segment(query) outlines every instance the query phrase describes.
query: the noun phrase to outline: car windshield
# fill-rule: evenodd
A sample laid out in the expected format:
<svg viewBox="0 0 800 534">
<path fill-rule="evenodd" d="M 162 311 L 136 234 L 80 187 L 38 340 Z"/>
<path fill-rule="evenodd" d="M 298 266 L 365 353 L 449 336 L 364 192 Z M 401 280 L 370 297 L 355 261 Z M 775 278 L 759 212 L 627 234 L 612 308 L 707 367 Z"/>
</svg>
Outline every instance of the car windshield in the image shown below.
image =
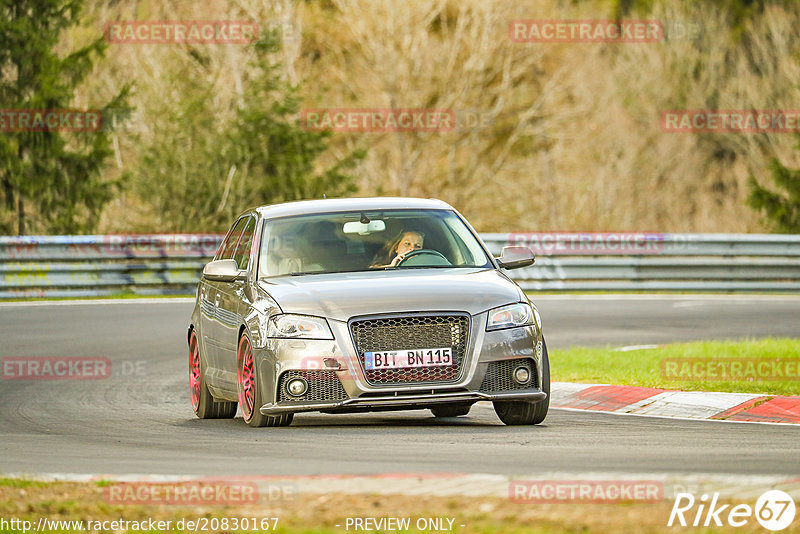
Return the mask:
<svg viewBox="0 0 800 534">
<path fill-rule="evenodd" d="M 419 268 L 460 268 L 491 267 L 491 261 L 473 233 L 452 210 L 380 210 L 376 211 L 341 212 L 287 217 L 265 221 L 259 263 L 259 277 Z"/>
</svg>

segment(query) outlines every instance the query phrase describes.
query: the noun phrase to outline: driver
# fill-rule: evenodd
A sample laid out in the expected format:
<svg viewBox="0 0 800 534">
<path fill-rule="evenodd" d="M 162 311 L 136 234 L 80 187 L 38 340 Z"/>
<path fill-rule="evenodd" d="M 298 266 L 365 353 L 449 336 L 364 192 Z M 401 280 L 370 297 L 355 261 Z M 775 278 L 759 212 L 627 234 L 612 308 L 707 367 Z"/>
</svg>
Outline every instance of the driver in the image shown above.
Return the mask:
<svg viewBox="0 0 800 534">
<path fill-rule="evenodd" d="M 370 268 L 379 268 L 394 267 L 410 252 L 422 249 L 425 235 L 421 232 L 413 230 L 402 230 L 395 239 L 387 243 L 376 256 Z"/>
</svg>

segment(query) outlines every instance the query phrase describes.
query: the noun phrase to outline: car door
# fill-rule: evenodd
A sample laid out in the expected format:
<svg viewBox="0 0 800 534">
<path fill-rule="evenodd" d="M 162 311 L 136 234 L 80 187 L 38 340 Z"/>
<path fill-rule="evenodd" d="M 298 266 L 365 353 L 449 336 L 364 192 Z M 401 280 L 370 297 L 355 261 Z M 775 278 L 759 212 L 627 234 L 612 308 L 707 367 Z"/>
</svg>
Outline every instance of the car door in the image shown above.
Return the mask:
<svg viewBox="0 0 800 534">
<path fill-rule="evenodd" d="M 201 309 L 206 311 L 201 314 L 201 333 L 205 349 L 205 353 L 208 364 L 208 377 L 211 384 L 217 387 L 225 387 L 224 380 L 220 384 L 221 374 L 219 368 L 219 353 L 222 328 L 220 324 L 220 282 L 204 279 L 200 287 Z M 242 217 L 235 222 L 223 241 L 214 259 L 232 259 L 238 242 L 247 221 L 247 217 Z"/>
<path fill-rule="evenodd" d="M 228 282 L 218 282 L 218 298 L 217 313 L 219 334 L 217 351 L 217 366 L 219 378 L 223 385 L 227 389 L 236 387 L 236 377 L 238 351 L 239 329 L 243 322 L 243 317 L 249 305 L 248 293 L 245 289 L 249 281 L 245 279 Z M 249 271 L 256 226 L 256 216 L 250 215 L 244 219 L 243 229 L 230 257 L 236 261 L 238 268 L 246 272 Z"/>
</svg>

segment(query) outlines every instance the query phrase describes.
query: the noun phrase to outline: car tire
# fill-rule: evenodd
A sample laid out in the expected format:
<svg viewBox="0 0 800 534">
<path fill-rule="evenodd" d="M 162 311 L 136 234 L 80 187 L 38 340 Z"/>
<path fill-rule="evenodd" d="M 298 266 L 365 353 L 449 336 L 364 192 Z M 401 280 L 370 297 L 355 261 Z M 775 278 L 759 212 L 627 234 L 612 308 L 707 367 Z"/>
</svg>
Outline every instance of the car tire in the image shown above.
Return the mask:
<svg viewBox="0 0 800 534">
<path fill-rule="evenodd" d="M 433 407 L 430 409 L 435 418 L 464 416 L 468 414 L 471 408 L 472 404 L 454 404 L 450 405 L 444 405 Z"/>
<path fill-rule="evenodd" d="M 263 387 L 255 369 L 252 347 L 249 337 L 246 332 L 243 332 L 238 343 L 237 356 L 237 388 L 244 421 L 251 427 L 268 427 L 290 426 L 294 415 L 290 413 L 276 416 L 261 415 L 259 409 L 264 403 L 262 399 Z"/>
<path fill-rule="evenodd" d="M 507 425 L 534 425 L 543 422 L 549 410 L 550 390 L 550 378 L 549 359 L 546 344 L 544 338 L 542 338 L 543 349 L 542 354 L 542 385 L 541 390 L 548 395 L 545 399 L 537 403 L 533 403 L 518 401 L 493 401 L 495 411 L 502 422 Z"/>
<path fill-rule="evenodd" d="M 205 381 L 203 360 L 200 354 L 199 345 L 196 332 L 192 329 L 189 345 L 189 374 L 190 398 L 193 410 L 199 419 L 212 419 L 231 418 L 235 416 L 237 411 L 237 402 L 215 401 L 207 387 Z"/>
</svg>

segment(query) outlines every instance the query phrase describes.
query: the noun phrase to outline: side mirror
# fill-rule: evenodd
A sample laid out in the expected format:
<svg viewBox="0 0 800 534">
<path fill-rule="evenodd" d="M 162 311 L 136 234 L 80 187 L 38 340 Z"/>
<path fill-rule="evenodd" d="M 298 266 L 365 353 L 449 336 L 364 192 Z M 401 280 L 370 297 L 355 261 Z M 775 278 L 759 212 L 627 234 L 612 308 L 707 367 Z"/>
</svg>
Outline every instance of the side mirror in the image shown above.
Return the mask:
<svg viewBox="0 0 800 534">
<path fill-rule="evenodd" d="M 209 262 L 203 269 L 203 277 L 209 280 L 214 281 L 230 282 L 236 280 L 242 280 L 246 278 L 246 271 L 239 270 L 236 262 L 232 259 L 222 259 Z"/>
<path fill-rule="evenodd" d="M 502 249 L 501 257 L 496 258 L 501 268 L 512 269 L 526 267 L 534 264 L 535 260 L 534 254 L 528 247 L 522 246 L 507 246 Z"/>
</svg>

